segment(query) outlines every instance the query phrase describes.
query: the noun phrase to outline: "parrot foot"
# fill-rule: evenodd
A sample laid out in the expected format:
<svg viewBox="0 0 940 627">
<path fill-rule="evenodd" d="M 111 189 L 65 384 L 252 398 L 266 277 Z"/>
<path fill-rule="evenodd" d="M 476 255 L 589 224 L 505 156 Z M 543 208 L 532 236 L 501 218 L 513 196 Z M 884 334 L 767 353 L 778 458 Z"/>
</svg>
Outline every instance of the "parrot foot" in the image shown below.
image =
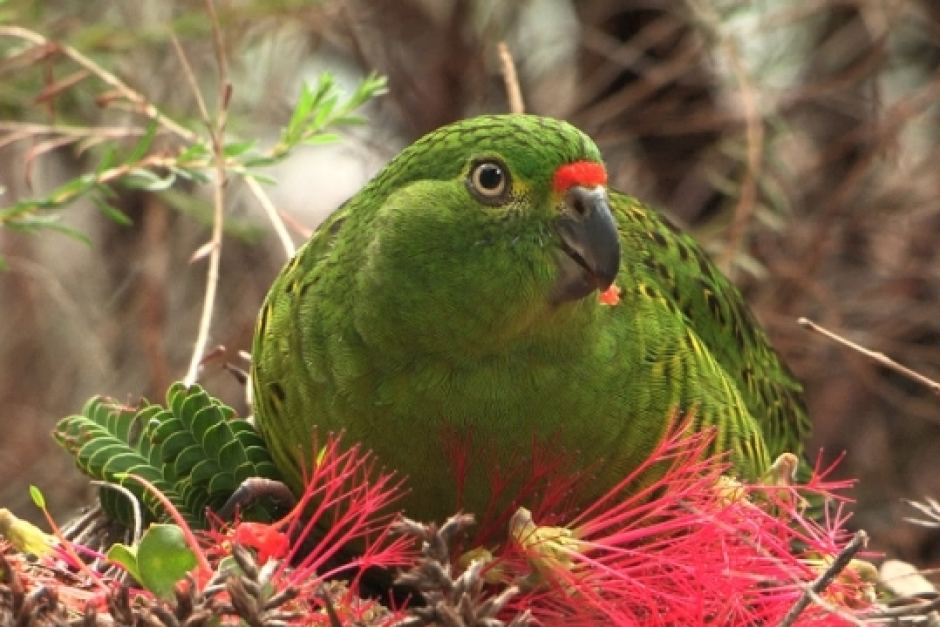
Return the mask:
<svg viewBox="0 0 940 627">
<path fill-rule="evenodd" d="M 296 504 L 296 498 L 284 483 L 275 480 L 259 477 L 250 477 L 245 479 L 216 513 L 224 521 L 232 520 L 237 510 L 241 509 L 262 499 L 266 499 L 278 507 L 282 507 L 288 510 L 292 509 Z"/>
</svg>

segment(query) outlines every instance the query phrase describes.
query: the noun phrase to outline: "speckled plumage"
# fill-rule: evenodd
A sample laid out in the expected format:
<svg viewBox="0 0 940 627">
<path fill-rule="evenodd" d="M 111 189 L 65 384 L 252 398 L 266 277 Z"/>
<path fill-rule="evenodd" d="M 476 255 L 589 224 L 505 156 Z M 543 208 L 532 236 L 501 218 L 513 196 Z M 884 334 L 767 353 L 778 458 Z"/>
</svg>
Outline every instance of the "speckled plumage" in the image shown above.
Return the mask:
<svg viewBox="0 0 940 627">
<path fill-rule="evenodd" d="M 487 504 L 494 464 L 525 461 L 535 440 L 570 457 L 575 465 L 601 462 L 594 486 L 599 491 L 615 482 L 644 459 L 676 411 L 692 416 L 693 426 L 717 425 L 716 447 L 729 452 L 738 472 L 751 478 L 764 470 L 773 455 L 798 450 L 808 427 L 799 386 L 776 355 L 736 289 L 713 266 L 696 243 L 635 199 L 609 190 L 609 208 L 619 232 L 620 264 L 615 283 L 622 291 L 618 305 L 601 305 L 595 291 L 581 298 L 557 299 L 560 269 L 566 253 L 557 227 L 560 213 L 571 212 L 571 200 L 551 186 L 557 167 L 576 161 L 601 162 L 599 150 L 586 135 L 564 122 L 533 116 L 501 115 L 472 118 L 437 130 L 406 149 L 324 223 L 278 276 L 261 310 L 252 350 L 256 420 L 291 487 L 299 488 L 301 466 L 310 463 L 312 429 L 340 430 L 374 450 L 385 465 L 412 477 L 404 505 L 411 516 L 440 519 L 462 506 L 473 512 Z M 489 161 L 504 165 L 510 181 L 500 203 L 483 202 L 469 179 L 477 164 Z M 456 503 L 452 442 L 459 441 L 470 454 L 462 503 Z"/>
</svg>

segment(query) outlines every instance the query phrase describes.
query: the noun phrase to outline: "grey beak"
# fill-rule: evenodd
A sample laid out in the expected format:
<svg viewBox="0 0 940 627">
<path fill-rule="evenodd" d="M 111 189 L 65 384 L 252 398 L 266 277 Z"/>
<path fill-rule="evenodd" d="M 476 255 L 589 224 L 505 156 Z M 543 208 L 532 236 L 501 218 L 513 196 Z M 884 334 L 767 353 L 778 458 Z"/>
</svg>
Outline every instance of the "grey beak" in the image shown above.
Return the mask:
<svg viewBox="0 0 940 627">
<path fill-rule="evenodd" d="M 560 302 L 582 298 L 597 289 L 606 290 L 613 282 L 619 270 L 620 262 L 620 239 L 616 222 L 611 212 L 605 188 L 600 186 L 589 189 L 581 186 L 574 186 L 568 190 L 564 209 L 556 222 L 556 229 L 561 239 L 563 255 L 559 258 L 560 272 L 553 296 L 553 301 Z"/>
</svg>

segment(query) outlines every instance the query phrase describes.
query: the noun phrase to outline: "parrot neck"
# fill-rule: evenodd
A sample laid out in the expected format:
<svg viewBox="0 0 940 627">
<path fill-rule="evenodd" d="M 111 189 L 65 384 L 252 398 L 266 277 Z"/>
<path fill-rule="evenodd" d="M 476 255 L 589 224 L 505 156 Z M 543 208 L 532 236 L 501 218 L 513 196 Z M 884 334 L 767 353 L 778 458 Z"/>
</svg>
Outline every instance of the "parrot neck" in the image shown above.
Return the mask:
<svg viewBox="0 0 940 627">
<path fill-rule="evenodd" d="M 605 314 L 603 306 L 598 304 L 596 293 L 584 299 L 559 305 L 542 304 L 519 307 L 514 315 L 495 320 L 482 315 L 476 317 L 466 310 L 447 315 L 446 310 L 432 317 L 398 317 L 393 313 L 385 313 L 386 326 L 356 324 L 363 341 L 379 354 L 404 362 L 426 359 L 444 363 L 464 365 L 474 360 L 488 361 L 512 358 L 522 354 L 550 360 L 568 359 L 573 355 L 585 351 L 598 331 L 597 319 Z"/>
</svg>

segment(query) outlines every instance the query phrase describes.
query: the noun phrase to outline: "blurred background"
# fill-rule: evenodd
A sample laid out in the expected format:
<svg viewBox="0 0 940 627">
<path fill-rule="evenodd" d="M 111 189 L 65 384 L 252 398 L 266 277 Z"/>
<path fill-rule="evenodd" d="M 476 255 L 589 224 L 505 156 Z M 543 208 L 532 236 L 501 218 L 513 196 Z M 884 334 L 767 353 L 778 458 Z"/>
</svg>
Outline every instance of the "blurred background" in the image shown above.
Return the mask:
<svg viewBox="0 0 940 627">
<path fill-rule="evenodd" d="M 367 107 L 368 122 L 327 147 L 304 147 L 270 170 L 272 199 L 297 225 L 295 242 L 377 171 L 400 148 L 439 125 L 474 114 L 509 110 L 496 45 L 505 40 L 515 59 L 527 111 L 569 119 L 594 137 L 604 152 L 613 185 L 656 205 L 694 233 L 742 289 L 785 359 L 803 382 L 815 429 L 809 455 L 822 448 L 827 461 L 846 451 L 837 475 L 858 478 L 854 524 L 869 531 L 875 548 L 923 566 L 940 566 L 940 533 L 902 521 L 915 513 L 903 500 L 940 496 L 940 396 L 796 325 L 804 315 L 875 350 L 882 351 L 935 380 L 940 377 L 940 4 L 933 0 L 517 0 L 217 1 L 232 88 L 228 134 L 271 144 L 289 118 L 301 85 L 328 69 L 350 90 L 372 69 L 388 77 L 389 92 Z M 48 434 L 58 418 L 77 412 L 94 393 L 125 400 L 160 399 L 170 382 L 183 377 L 192 349 L 204 291 L 206 262 L 189 259 L 210 237 L 211 187 L 184 183 L 157 193 L 118 188 L 112 202 L 131 218 L 131 225 L 117 224 L 85 201 L 59 210 L 63 224 L 86 235 L 90 245 L 56 232 L 0 232 L 0 424 L 0 505 L 35 519 L 26 485 L 38 484 L 60 520 L 91 496 L 84 480 Z M 25 125 L 146 126 L 134 110 L 115 104 L 109 86 L 50 49 L 36 55 L 9 29 L 20 26 L 74 47 L 135 88 L 174 119 L 201 133 L 205 130 L 169 35 L 175 32 L 212 109 L 217 79 L 211 24 L 202 3 L 168 1 L 7 0 L 0 5 L 0 208 L 42 194 L 96 165 L 101 149 L 74 142 L 58 147 Z M 209 345 L 225 347 L 204 368 L 200 380 L 212 392 L 245 413 L 243 389 L 223 364 L 245 365 L 237 351 L 248 349 L 257 308 L 285 257 L 255 198 L 234 179 L 229 185 L 220 291 Z"/>
</svg>

